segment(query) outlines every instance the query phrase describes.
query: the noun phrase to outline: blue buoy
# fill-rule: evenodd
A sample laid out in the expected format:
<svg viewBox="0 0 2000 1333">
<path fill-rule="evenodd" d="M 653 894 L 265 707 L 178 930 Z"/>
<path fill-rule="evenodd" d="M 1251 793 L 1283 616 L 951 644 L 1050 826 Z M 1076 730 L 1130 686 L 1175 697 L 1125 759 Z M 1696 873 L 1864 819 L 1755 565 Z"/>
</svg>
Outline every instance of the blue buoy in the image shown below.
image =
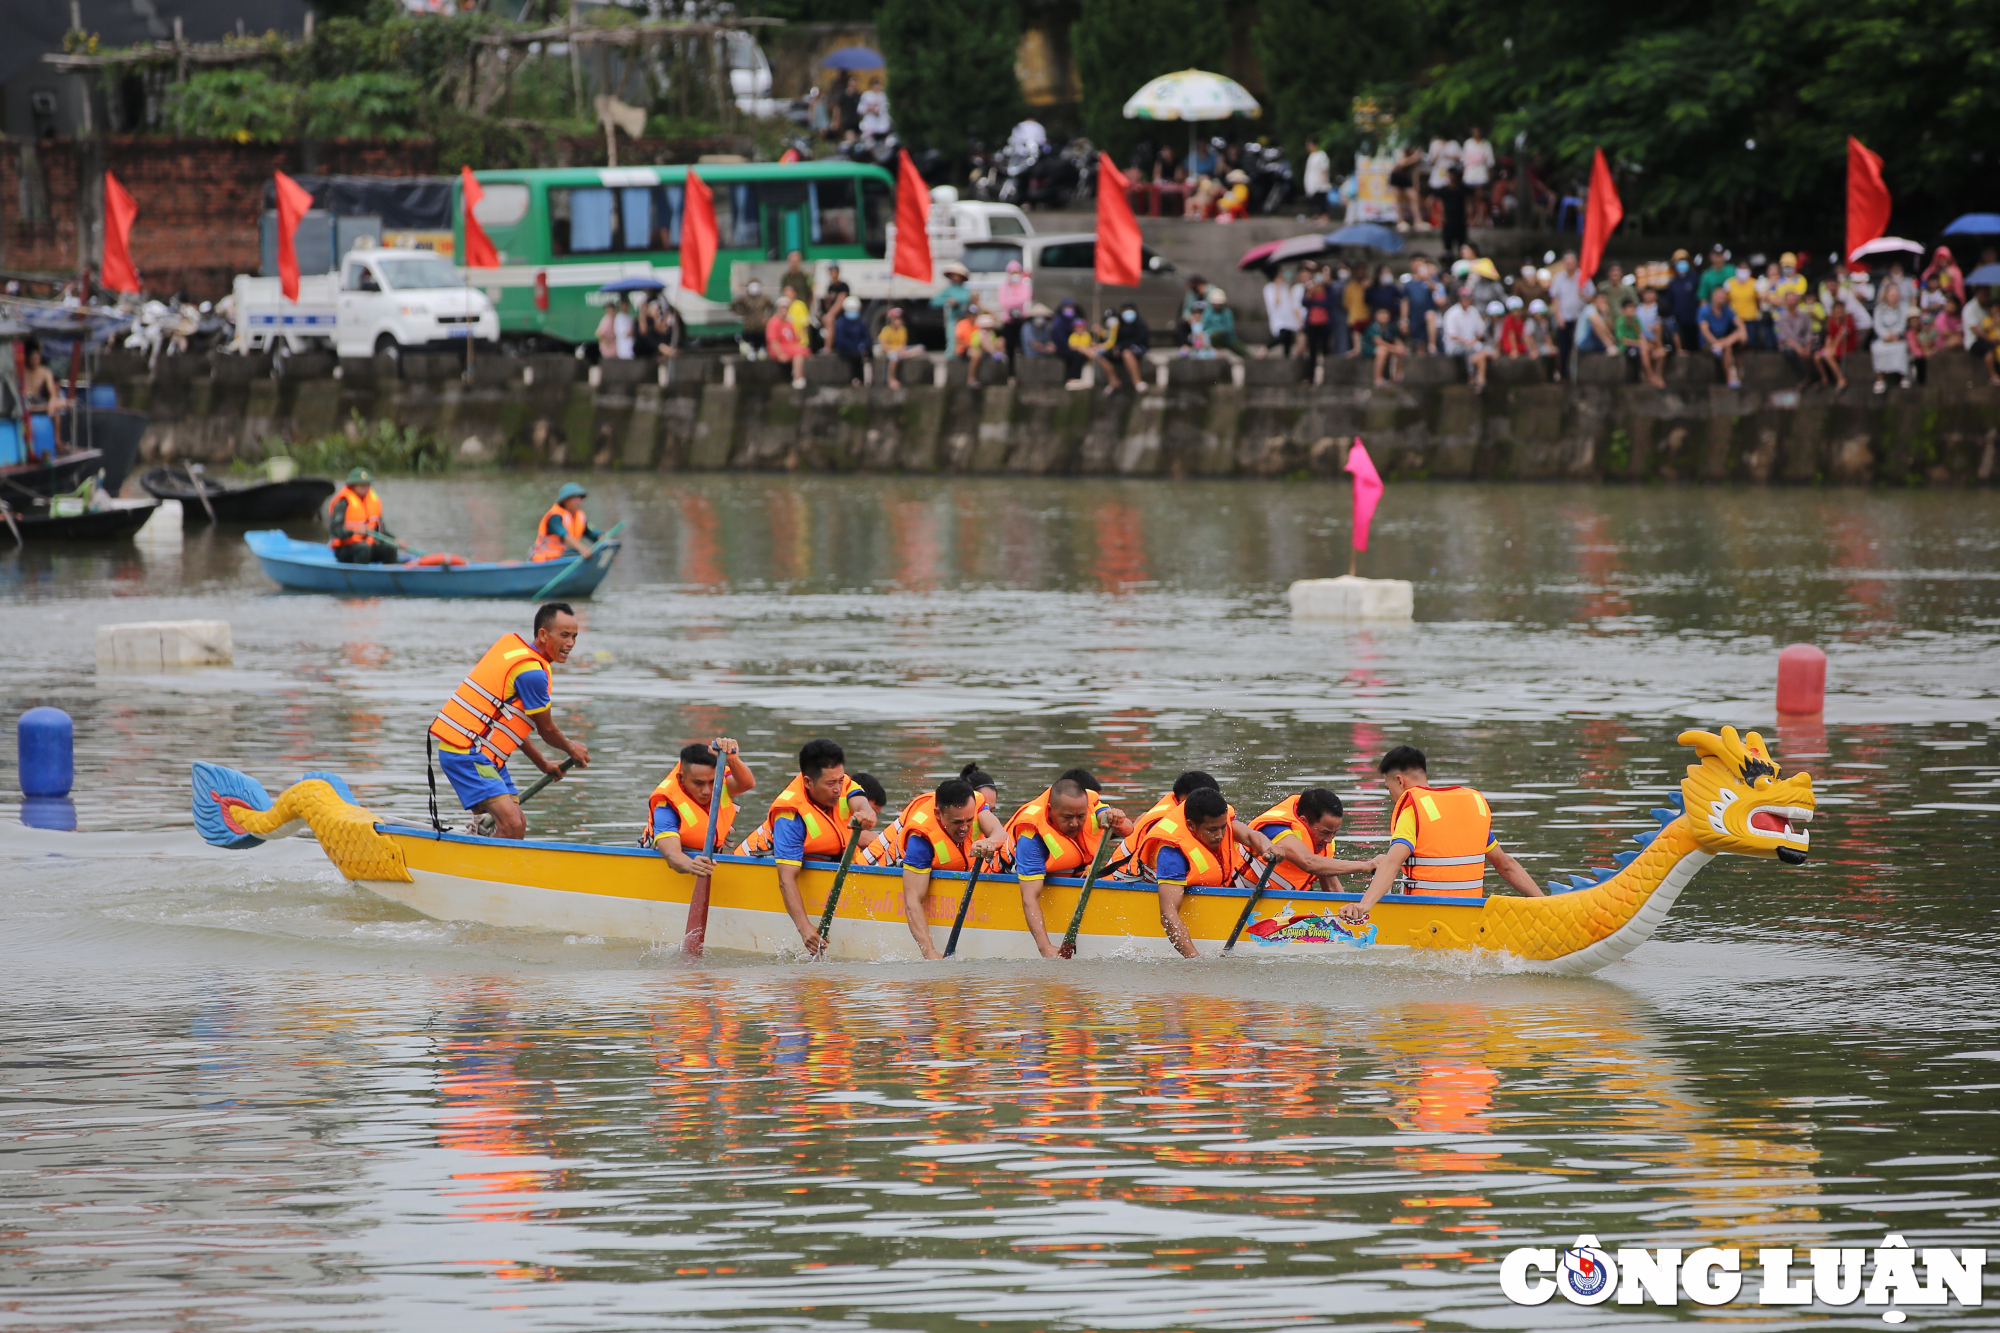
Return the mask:
<svg viewBox="0 0 2000 1333">
<path fill-rule="evenodd" d="M 24 713 L 17 724 L 18 764 L 22 793 L 29 797 L 69 797 L 74 778 L 74 732 L 72 719 L 65 711 L 51 707 L 38 707 Z"/>
<path fill-rule="evenodd" d="M 22 799 L 20 814 L 21 823 L 30 827 L 58 831 L 75 831 L 77 827 L 77 814 L 74 802 L 66 797 L 40 796 L 27 796 Z"/>
</svg>

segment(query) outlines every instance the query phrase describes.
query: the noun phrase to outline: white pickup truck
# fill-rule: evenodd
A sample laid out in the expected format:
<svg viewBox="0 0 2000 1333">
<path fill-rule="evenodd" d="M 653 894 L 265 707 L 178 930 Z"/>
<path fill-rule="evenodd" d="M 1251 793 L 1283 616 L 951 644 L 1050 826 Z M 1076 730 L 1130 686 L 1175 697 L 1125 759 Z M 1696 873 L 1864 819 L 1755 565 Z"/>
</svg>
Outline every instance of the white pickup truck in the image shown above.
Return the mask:
<svg viewBox="0 0 2000 1333">
<path fill-rule="evenodd" d="M 298 302 L 284 300 L 278 278 L 237 276 L 234 286 L 237 352 L 265 350 L 282 343 L 292 352 L 330 345 L 341 357 L 398 356 L 405 350 L 463 347 L 466 337 L 497 347 L 500 332 L 497 311 L 483 290 L 467 285 L 466 272 L 435 253 L 417 250 L 356 248 L 344 256 L 338 272 L 300 278 Z"/>
</svg>

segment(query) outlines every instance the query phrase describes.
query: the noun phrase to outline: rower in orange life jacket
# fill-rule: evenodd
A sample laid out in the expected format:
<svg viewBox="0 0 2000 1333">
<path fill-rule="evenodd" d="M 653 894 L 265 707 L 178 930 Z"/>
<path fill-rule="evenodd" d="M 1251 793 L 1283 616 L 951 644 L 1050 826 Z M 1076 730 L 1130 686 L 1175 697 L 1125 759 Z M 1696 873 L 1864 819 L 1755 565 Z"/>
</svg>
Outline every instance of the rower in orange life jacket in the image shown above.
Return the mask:
<svg viewBox="0 0 2000 1333">
<path fill-rule="evenodd" d="M 777 796 L 763 823 L 737 848 L 737 855 L 774 857 L 782 899 L 808 953 L 817 957 L 826 947 L 813 922 L 807 918 L 797 878 L 804 858 L 838 859 L 846 849 L 850 819 L 859 819 L 863 830 L 872 829 L 879 819 L 862 786 L 846 772 L 844 750 L 832 740 L 816 739 L 807 743 L 799 753 L 799 775 Z"/>
<path fill-rule="evenodd" d="M 507 770 L 507 762 L 518 748 L 541 772 L 561 778 L 556 764 L 542 756 L 528 738 L 533 733 L 586 768 L 590 761 L 586 745 L 567 739 L 550 717 L 550 665 L 568 660 L 580 629 L 572 609 L 567 603 L 549 603 L 538 609 L 533 622 L 533 643 L 514 633 L 503 636 L 484 655 L 446 701 L 428 730 L 441 767 L 466 810 L 493 815 L 499 837 L 523 839 L 527 826 L 516 797 L 519 792 Z"/>
<path fill-rule="evenodd" d="M 913 799 L 898 816 L 904 912 L 907 924 L 924 958 L 934 960 L 941 957 L 931 937 L 926 903 L 934 870 L 968 871 L 973 861 L 990 855 L 999 848 L 998 840 L 975 837 L 982 808 L 978 791 L 966 779 L 947 779 L 931 793 Z"/>
<path fill-rule="evenodd" d="M 380 495 L 374 491 L 371 472 L 357 466 L 349 472 L 346 483 L 329 502 L 328 517 L 331 549 L 339 563 L 377 564 L 398 563 L 401 552 L 382 523 L 383 506 Z"/>
<path fill-rule="evenodd" d="M 1280 858 L 1269 885 L 1271 890 L 1346 892 L 1338 875 L 1372 873 L 1379 857 L 1357 862 L 1337 859 L 1335 839 L 1344 819 L 1344 807 L 1338 795 L 1324 788 L 1314 787 L 1295 794 L 1249 822 L 1251 827 L 1269 839 L 1272 853 Z"/>
<path fill-rule="evenodd" d="M 559 490 L 557 500 L 540 520 L 531 553 L 531 562 L 545 562 L 573 555 L 588 555 L 592 549 L 585 543 L 600 540 L 600 534 L 587 525 L 582 502 L 587 493 L 582 486 L 572 482 L 563 485 Z"/>
<path fill-rule="evenodd" d="M 994 812 L 998 795 L 997 782 L 975 762 L 961 768 L 960 778 L 974 788 L 978 801 L 974 855 L 987 857 L 995 869 L 1004 856 L 1009 840 L 1005 829 Z M 879 830 L 872 839 L 864 839 L 864 850 L 857 855 L 856 863 L 871 866 L 893 866 L 903 863 L 905 822 L 900 815 L 886 827 Z M 867 788 L 866 775 L 856 773 L 854 778 Z"/>
<path fill-rule="evenodd" d="M 1218 783 L 1208 772 L 1191 770 L 1181 774 L 1175 781 L 1170 791 L 1135 821 L 1133 833 L 1121 843 L 1111 864 L 1125 877 L 1147 877 L 1150 873 L 1140 860 L 1139 848 L 1158 821 L 1178 811 L 1187 795 L 1198 789 L 1221 790 Z M 1269 844 L 1263 835 L 1241 820 L 1232 805 L 1229 815 L 1235 837 L 1259 858 L 1269 853 Z"/>
<path fill-rule="evenodd" d="M 1157 820 L 1137 848 L 1138 861 L 1156 877 L 1162 924 L 1168 938 L 1181 955 L 1192 958 L 1199 954 L 1180 915 L 1181 904 L 1188 888 L 1229 886 L 1240 883 L 1251 864 L 1249 853 L 1236 839 L 1228 803 L 1220 791 L 1204 786 L 1189 792 L 1178 809 Z"/>
<path fill-rule="evenodd" d="M 1009 852 L 1021 889 L 1025 922 L 1038 949 L 1045 958 L 1059 957 L 1058 947 L 1049 940 L 1040 901 L 1046 875 L 1084 876 L 1107 830 L 1099 825 L 1100 808 L 1110 816 L 1109 837 L 1130 836 L 1133 821 L 1121 810 L 1102 806 L 1095 779 L 1087 770 L 1073 769 L 1064 773 L 1050 788 L 1020 808 L 1008 822 Z"/>
<path fill-rule="evenodd" d="M 706 856 L 709 816 L 713 796 L 718 752 L 724 757 L 726 772 L 714 846 L 723 851 L 739 809 L 734 798 L 756 787 L 754 776 L 741 758 L 736 740 L 722 736 L 710 744 L 693 743 L 683 748 L 676 765 L 654 790 L 648 800 L 646 839 L 676 870 L 693 875 L 713 875 L 714 863 Z"/>
<path fill-rule="evenodd" d="M 1491 814 L 1483 795 L 1468 787 L 1432 787 L 1428 781 L 1426 756 L 1418 749 L 1407 745 L 1392 748 L 1378 765 L 1392 802 L 1390 846 L 1378 860 L 1371 884 L 1359 902 L 1343 906 L 1339 915 L 1349 923 L 1364 924 L 1372 907 L 1393 888 L 1405 894 L 1475 900 L 1483 896 L 1483 872 L 1489 864 L 1509 886 L 1528 897 L 1545 896 L 1542 889 L 1491 835 Z"/>
</svg>

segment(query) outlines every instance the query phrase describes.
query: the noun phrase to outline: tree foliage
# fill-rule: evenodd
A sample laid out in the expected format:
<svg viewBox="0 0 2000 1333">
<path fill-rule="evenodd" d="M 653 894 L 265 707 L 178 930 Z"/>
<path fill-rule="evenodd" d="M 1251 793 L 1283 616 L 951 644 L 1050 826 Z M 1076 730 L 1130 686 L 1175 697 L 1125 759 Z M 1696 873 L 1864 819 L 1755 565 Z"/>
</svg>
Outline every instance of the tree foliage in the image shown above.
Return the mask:
<svg viewBox="0 0 2000 1333">
<path fill-rule="evenodd" d="M 1211 0 L 1088 0 L 1072 30 L 1072 50 L 1082 91 L 1081 114 L 1087 136 L 1119 162 L 1125 162 L 1140 141 L 1165 142 L 1160 123 L 1124 119 L 1123 104 L 1148 81 L 1163 74 L 1190 68 L 1221 71 L 1230 42 L 1226 7 Z M 1174 121 L 1173 137 L 1178 141 L 1186 128 Z"/>
<path fill-rule="evenodd" d="M 1350 114 L 1356 98 L 1371 95 L 1390 101 L 1397 100 L 1419 60 L 1425 17 L 1417 5 L 1406 3 L 1379 7 L 1354 0 L 1262 0 L 1252 43 L 1264 77 L 1269 131 L 1300 160 L 1306 138 L 1315 137 L 1337 150 L 1355 147 Z"/>
<path fill-rule="evenodd" d="M 1014 66 L 1022 35 L 1020 11 L 1014 0 L 884 0 L 876 14 L 877 30 L 888 69 L 892 113 L 900 136 L 914 144 L 930 146 L 956 162 L 965 161 L 972 138 L 997 147 L 1024 110 Z"/>
<path fill-rule="evenodd" d="M 2000 0 L 1735 0 L 1688 0 L 1637 8 L 1569 0 L 1448 0 L 1438 12 L 1433 47 L 1449 57 L 1424 72 L 1412 109 L 1420 127 L 1460 131 L 1470 122 L 1486 124 L 1503 150 L 1516 140 L 1557 167 L 1560 183 L 1581 177 L 1600 143 L 1617 168 L 1628 217 L 1654 227 L 1830 241 L 1840 236 L 1845 138 L 1853 133 L 1885 158 L 1885 176 L 1897 200 L 1895 229 L 1915 232 L 1940 225 L 1959 209 L 1993 203 L 1985 138 L 2000 110 Z"/>
</svg>

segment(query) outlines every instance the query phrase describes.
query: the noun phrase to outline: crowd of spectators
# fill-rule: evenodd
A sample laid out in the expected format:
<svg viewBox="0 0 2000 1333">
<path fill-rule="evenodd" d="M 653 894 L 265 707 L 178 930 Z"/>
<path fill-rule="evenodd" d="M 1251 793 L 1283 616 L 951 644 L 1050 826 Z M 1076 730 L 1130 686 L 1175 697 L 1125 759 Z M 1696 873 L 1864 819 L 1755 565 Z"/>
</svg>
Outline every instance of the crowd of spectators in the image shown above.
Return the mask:
<svg viewBox="0 0 2000 1333">
<path fill-rule="evenodd" d="M 1314 378 L 1326 357 L 1353 356 L 1371 363 L 1376 386 L 1398 382 L 1411 356 L 1446 355 L 1463 359 L 1474 390 L 1484 390 L 1489 366 L 1498 359 L 1538 359 L 1552 381 L 1571 380 L 1589 356 L 1622 357 L 1632 379 L 1664 387 L 1667 364 L 1677 355 L 1712 358 L 1729 386 L 1740 387 L 1744 352 L 1779 352 L 1802 386 L 1848 387 L 1845 357 L 1867 351 L 1876 393 L 1921 382 L 1931 354 L 1960 347 L 1976 352 L 1993 383 L 2000 384 L 2000 290 L 1969 294 L 1952 251 L 1941 246 L 1917 274 L 1893 259 L 1877 272 L 1828 270 L 1814 281 L 1793 253 L 1737 259 L 1718 243 L 1698 269 L 1686 250 L 1628 273 L 1616 261 L 1587 278 L 1572 250 L 1508 277 L 1465 242 L 1449 268 L 1420 254 L 1409 257 L 1403 271 L 1310 261 L 1274 270 L 1262 292 L 1270 335 L 1266 354 L 1305 356 Z"/>
</svg>

